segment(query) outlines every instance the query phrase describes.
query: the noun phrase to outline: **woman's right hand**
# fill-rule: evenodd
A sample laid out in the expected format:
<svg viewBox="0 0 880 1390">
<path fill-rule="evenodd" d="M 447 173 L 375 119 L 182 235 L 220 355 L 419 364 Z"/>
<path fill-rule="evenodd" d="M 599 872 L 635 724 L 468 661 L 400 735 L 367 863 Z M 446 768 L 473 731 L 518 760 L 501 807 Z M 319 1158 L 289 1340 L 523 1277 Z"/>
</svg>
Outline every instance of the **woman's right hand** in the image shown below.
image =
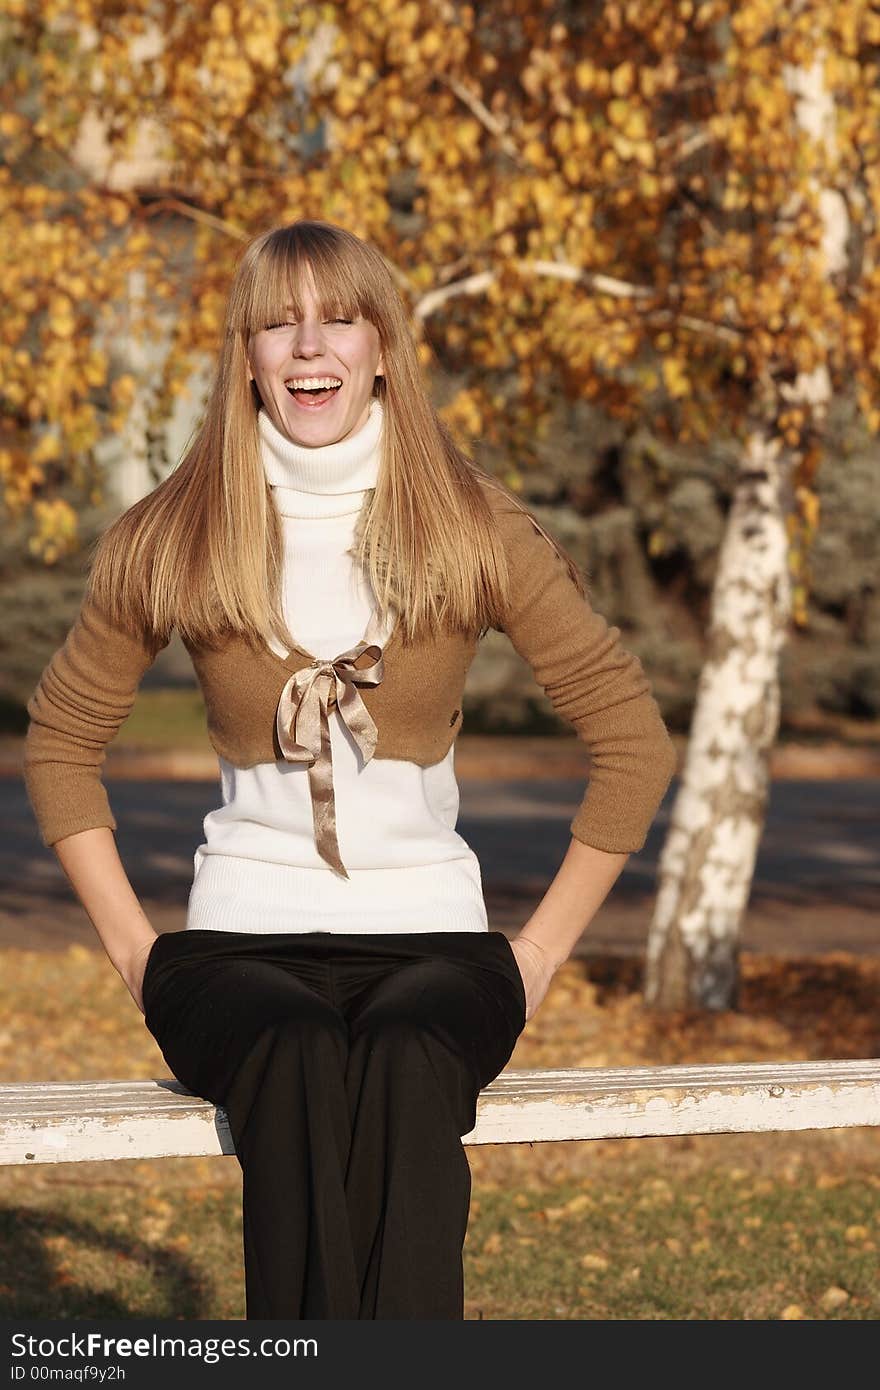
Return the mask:
<svg viewBox="0 0 880 1390">
<path fill-rule="evenodd" d="M 124 968 L 120 968 L 120 972 L 136 1005 L 143 1015 L 145 1011 L 143 1003 L 142 990 L 147 958 L 159 934 L 154 932 L 143 944 L 136 948 Z"/>
<path fill-rule="evenodd" d="M 530 1020 L 544 999 L 556 969 L 545 947 L 521 933 L 510 939 L 510 945 L 522 978 L 526 1001 L 526 1021 Z"/>
</svg>

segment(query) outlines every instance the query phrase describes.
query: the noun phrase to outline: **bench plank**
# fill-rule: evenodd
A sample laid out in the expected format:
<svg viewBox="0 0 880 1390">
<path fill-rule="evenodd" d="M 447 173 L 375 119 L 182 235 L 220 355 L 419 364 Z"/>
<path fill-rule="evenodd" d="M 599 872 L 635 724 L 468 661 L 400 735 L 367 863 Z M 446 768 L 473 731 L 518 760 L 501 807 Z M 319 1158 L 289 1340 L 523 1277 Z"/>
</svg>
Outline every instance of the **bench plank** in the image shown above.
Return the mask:
<svg viewBox="0 0 880 1390">
<path fill-rule="evenodd" d="M 880 1125 L 880 1060 L 837 1060 L 833 1061 L 598 1069 L 506 1070 L 479 1095 L 476 1127 L 463 1137 L 464 1144 L 535 1142 L 731 1132 L 762 1132 Z M 224 1111 L 189 1093 L 176 1079 L 133 1081 L 108 1080 L 0 1085 L 0 1165 L 221 1154 L 235 1154 Z"/>
</svg>

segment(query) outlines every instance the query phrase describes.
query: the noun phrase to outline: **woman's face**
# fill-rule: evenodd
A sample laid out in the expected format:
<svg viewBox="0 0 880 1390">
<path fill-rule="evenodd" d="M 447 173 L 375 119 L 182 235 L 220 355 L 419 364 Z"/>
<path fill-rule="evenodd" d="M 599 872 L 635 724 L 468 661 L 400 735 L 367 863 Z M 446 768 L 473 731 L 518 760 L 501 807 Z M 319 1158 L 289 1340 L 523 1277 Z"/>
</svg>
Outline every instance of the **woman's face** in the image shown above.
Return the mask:
<svg viewBox="0 0 880 1390">
<path fill-rule="evenodd" d="M 280 431 L 299 446 L 314 447 L 335 443 L 360 429 L 367 421 L 375 376 L 384 372 L 377 328 L 363 317 L 352 321 L 321 319 L 311 285 L 303 286 L 303 320 L 296 322 L 291 311 L 285 320 L 251 335 L 248 345 L 249 372 L 269 417 Z M 322 384 L 326 389 L 308 391 Z"/>
</svg>

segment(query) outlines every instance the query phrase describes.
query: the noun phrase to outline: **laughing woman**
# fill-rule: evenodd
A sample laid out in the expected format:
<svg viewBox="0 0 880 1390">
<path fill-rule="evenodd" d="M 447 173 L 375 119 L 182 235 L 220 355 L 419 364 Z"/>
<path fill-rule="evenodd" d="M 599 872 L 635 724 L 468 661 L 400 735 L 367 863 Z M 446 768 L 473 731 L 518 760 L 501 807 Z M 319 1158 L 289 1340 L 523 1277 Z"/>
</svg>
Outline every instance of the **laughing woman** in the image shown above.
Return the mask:
<svg viewBox="0 0 880 1390">
<path fill-rule="evenodd" d="M 639 661 L 591 606 L 575 564 L 512 493 L 460 451 L 428 400 L 404 306 L 380 251 L 338 226 L 300 220 L 257 237 L 245 248 L 231 287 L 219 364 L 201 428 L 178 466 L 99 538 L 79 615 L 30 697 L 24 773 L 43 843 L 53 849 L 172 1072 L 188 1089 L 225 1109 L 241 1169 L 247 1318 L 460 1319 L 471 1175 L 461 1137 L 474 1128 L 478 1093 L 504 1069 L 520 1033 L 634 850 L 640 849 L 674 770 L 674 751 Z M 536 910 L 513 940 L 488 925 L 477 857 L 455 828 L 460 801 L 453 763 L 466 675 L 480 639 L 491 627 L 505 632 L 555 706 L 591 750 L 590 776 L 561 866 Z M 106 748 L 131 710 L 141 679 L 176 628 L 189 652 L 204 696 L 210 737 L 219 759 L 223 803 L 205 817 L 183 930 L 157 935 L 138 902 L 116 850 L 114 819 L 101 775 Z"/>
</svg>

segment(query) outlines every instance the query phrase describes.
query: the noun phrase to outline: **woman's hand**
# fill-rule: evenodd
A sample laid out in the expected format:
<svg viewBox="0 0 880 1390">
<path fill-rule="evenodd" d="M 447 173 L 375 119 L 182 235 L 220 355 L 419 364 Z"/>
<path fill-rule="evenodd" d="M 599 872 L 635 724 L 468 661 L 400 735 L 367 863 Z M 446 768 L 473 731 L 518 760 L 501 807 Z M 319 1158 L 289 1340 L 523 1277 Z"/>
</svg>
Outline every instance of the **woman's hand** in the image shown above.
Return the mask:
<svg viewBox="0 0 880 1390">
<path fill-rule="evenodd" d="M 515 956 L 524 984 L 526 999 L 526 1022 L 532 1017 L 542 1002 L 557 967 L 554 963 L 546 949 L 531 939 L 520 934 L 509 941 Z"/>
<path fill-rule="evenodd" d="M 126 961 L 124 966 L 118 966 L 119 972 L 124 980 L 135 1003 L 142 1014 L 145 1014 L 142 995 L 143 981 L 147 959 L 153 945 L 157 939 L 158 933 L 154 933 L 144 943 L 138 946 Z"/>
</svg>

